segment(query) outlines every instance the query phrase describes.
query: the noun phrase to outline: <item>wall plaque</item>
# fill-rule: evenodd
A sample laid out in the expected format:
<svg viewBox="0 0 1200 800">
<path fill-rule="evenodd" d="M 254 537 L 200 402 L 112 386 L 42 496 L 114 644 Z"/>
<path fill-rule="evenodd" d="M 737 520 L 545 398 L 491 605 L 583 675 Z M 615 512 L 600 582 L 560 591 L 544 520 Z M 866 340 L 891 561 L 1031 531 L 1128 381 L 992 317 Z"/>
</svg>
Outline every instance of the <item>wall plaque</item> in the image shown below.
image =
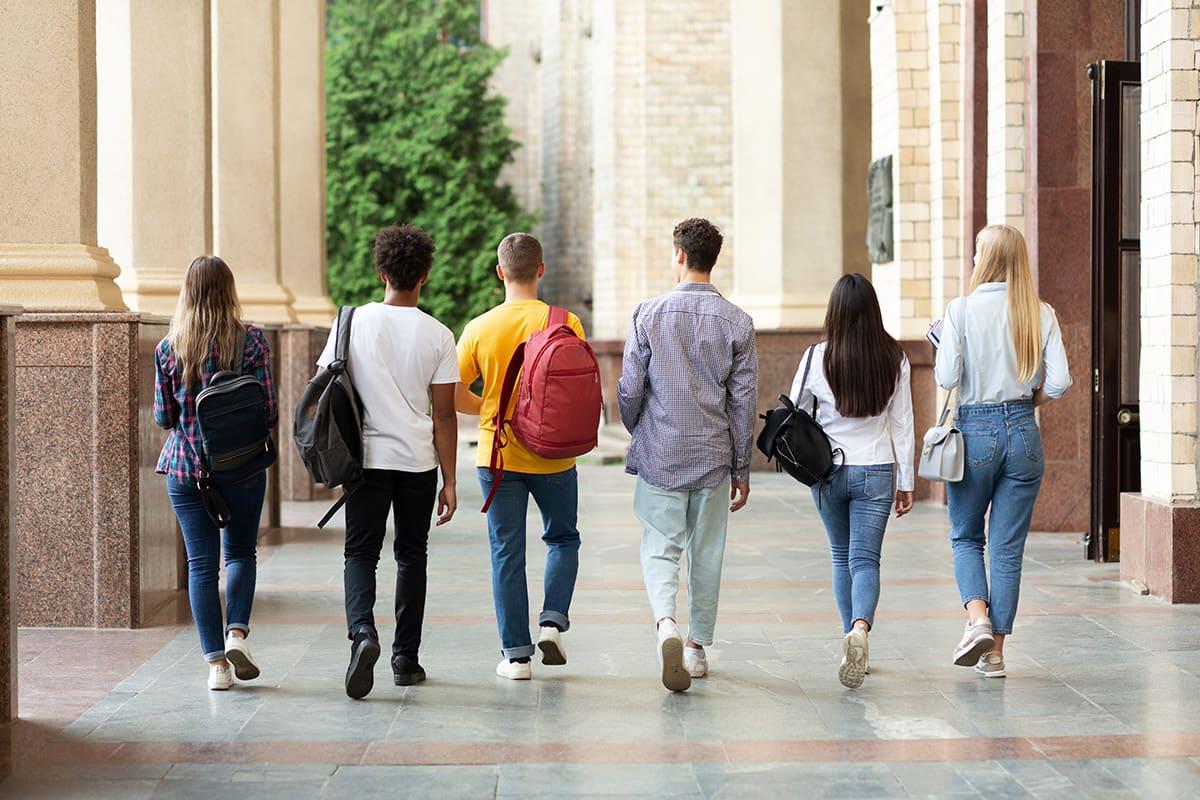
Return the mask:
<svg viewBox="0 0 1200 800">
<path fill-rule="evenodd" d="M 869 214 L 866 245 L 867 243 L 869 259 L 872 263 L 889 263 L 894 259 L 892 157 L 888 156 L 875 161 L 870 165 L 868 173 L 868 192 Z"/>
</svg>

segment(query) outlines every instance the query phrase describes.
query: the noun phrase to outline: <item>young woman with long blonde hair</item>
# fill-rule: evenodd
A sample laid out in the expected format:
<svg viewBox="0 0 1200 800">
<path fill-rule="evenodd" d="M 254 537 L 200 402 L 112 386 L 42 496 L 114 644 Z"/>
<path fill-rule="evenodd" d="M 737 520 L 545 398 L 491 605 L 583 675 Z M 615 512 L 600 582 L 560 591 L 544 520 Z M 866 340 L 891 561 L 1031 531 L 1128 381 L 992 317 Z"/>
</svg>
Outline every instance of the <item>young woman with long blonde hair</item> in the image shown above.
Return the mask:
<svg viewBox="0 0 1200 800">
<path fill-rule="evenodd" d="M 201 255 L 189 266 L 167 337 L 158 345 L 155 355 L 156 384 L 154 422 L 170 432 L 155 469 L 166 476 L 168 494 L 180 525 L 188 557 L 188 592 L 203 656 L 210 666 L 208 688 L 221 691 L 233 685 L 233 673 L 243 681 L 260 675 L 246 644 L 255 585 L 257 535 L 266 486 L 265 473 L 241 483 L 216 487 L 234 514 L 224 533 L 227 608 L 224 620 L 218 586 L 222 533 L 205 510 L 197 484 L 201 469 L 201 441 L 196 415 L 196 397 L 215 373 L 240 366 L 243 372 L 260 380 L 267 397 L 267 424 L 272 427 L 277 421 L 276 395 L 272 385 L 269 346 L 261 329 L 243 323 L 233 273 L 221 258 Z M 237 342 L 244 333 L 244 347 L 237 353 Z"/>
<path fill-rule="evenodd" d="M 969 294 L 951 302 L 947 309 L 935 368 L 936 380 L 945 390 L 957 389 L 957 426 L 963 433 L 965 464 L 963 480 L 947 484 L 955 578 L 968 616 L 965 633 L 953 656 L 955 665 L 971 667 L 988 678 L 1005 676 L 1003 648 L 1015 620 L 1024 548 L 1044 470 L 1043 446 L 1034 407 L 1062 395 L 1072 384 L 1056 312 L 1039 300 L 1033 280 L 1025 238 L 1009 225 L 991 225 L 981 230 L 976 239 L 975 265 Z M 984 561 L 985 544 L 990 554 L 990 584 Z"/>
</svg>

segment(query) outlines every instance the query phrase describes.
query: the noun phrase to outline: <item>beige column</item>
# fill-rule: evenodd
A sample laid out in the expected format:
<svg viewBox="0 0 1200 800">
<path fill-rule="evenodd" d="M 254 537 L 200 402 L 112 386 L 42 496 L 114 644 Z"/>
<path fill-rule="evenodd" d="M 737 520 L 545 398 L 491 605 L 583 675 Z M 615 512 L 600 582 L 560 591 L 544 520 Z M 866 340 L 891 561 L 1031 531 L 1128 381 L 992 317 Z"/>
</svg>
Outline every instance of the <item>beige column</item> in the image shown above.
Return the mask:
<svg viewBox="0 0 1200 800">
<path fill-rule="evenodd" d="M 295 296 L 291 306 L 298 322 L 327 326 L 336 312 L 328 293 L 326 266 L 324 49 L 325 25 L 325 0 L 288 0 L 279 4 L 279 32 L 280 217 L 279 222 L 282 284 Z"/>
<path fill-rule="evenodd" d="M 118 282 L 132 310 L 170 315 L 175 307 L 184 273 L 192 258 L 212 251 L 208 35 L 208 2 L 161 3 L 156 0 L 106 0 L 97 21 L 99 237 L 123 268 Z"/>
<path fill-rule="evenodd" d="M 927 0 L 927 21 L 929 65 L 930 182 L 930 309 L 932 317 L 940 316 L 947 303 L 960 294 L 963 233 L 962 202 L 963 187 L 962 110 L 963 43 L 963 0 Z"/>
<path fill-rule="evenodd" d="M 96 156 L 95 0 L 47 0 L 31 3 L 20 0 L 0 0 L 0 159 L 3 190 L 0 194 L 0 301 L 40 310 L 122 310 L 126 307 L 116 282 L 119 268 L 97 240 Z"/>
<path fill-rule="evenodd" d="M 844 237 L 843 193 L 866 191 L 862 186 L 844 186 L 843 92 L 838 75 L 842 61 L 841 30 L 843 13 L 856 13 L 835 2 L 789 2 L 782 0 L 732 3 L 733 205 L 735 237 L 733 259 L 737 266 L 733 297 L 762 328 L 812 328 L 821 326 L 830 289 L 842 274 L 849 255 Z"/>
<path fill-rule="evenodd" d="M 213 250 L 230 264 L 238 280 L 238 289 L 246 318 L 263 324 L 296 321 L 291 306 L 293 295 L 282 285 L 280 270 L 280 180 L 277 69 L 279 44 L 277 22 L 277 0 L 211 0 L 211 43 L 213 142 Z"/>
<path fill-rule="evenodd" d="M 1026 108 L 1027 78 L 1025 61 L 1026 47 L 1026 0 L 988 0 L 988 101 L 987 220 L 989 224 L 1007 223 L 1026 233 Z"/>
<path fill-rule="evenodd" d="M 873 265 L 872 273 L 888 330 L 899 339 L 921 339 L 933 313 L 930 301 L 931 250 L 930 87 L 929 43 L 926 24 L 927 6 L 925 0 L 898 0 L 877 12 L 871 20 L 871 64 L 874 119 L 872 125 L 872 160 L 891 155 L 893 190 L 893 261 Z"/>
</svg>

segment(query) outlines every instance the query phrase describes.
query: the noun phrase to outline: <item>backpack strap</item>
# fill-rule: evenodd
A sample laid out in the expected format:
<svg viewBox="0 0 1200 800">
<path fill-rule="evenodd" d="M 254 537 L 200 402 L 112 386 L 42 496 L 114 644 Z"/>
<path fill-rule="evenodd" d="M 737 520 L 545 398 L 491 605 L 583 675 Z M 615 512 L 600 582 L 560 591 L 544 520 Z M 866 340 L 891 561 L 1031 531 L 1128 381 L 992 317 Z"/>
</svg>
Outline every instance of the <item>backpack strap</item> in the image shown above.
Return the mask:
<svg viewBox="0 0 1200 800">
<path fill-rule="evenodd" d="M 815 345 L 809 347 L 801 383 L 800 393 L 802 393 L 807 384 L 807 380 L 815 351 Z M 815 393 L 812 394 L 812 407 L 811 416 L 815 421 L 816 415 L 818 403 Z"/>
<path fill-rule="evenodd" d="M 339 310 L 336 322 L 336 327 L 334 353 L 334 360 L 343 362 L 343 369 L 348 365 L 349 345 L 353 318 L 356 308 L 352 306 L 341 306 Z"/>
<path fill-rule="evenodd" d="M 240 376 L 243 371 L 245 356 L 245 350 L 248 332 L 246 326 L 240 326 L 236 337 L 234 350 L 235 356 L 232 362 L 231 370 L 235 376 Z"/>
<path fill-rule="evenodd" d="M 497 410 L 493 420 L 494 430 L 489 469 L 494 477 L 493 485 L 480 512 L 486 513 L 495 496 L 504 472 L 502 448 L 508 443 L 506 430 L 510 422 L 505 416 L 524 362 L 525 345 L 523 341 L 516 349 L 507 369 L 501 391 Z"/>
<path fill-rule="evenodd" d="M 550 306 L 545 329 L 550 329 L 561 326 L 567 326 L 569 323 L 569 314 L 567 310 L 563 308 L 555 306 Z"/>
</svg>

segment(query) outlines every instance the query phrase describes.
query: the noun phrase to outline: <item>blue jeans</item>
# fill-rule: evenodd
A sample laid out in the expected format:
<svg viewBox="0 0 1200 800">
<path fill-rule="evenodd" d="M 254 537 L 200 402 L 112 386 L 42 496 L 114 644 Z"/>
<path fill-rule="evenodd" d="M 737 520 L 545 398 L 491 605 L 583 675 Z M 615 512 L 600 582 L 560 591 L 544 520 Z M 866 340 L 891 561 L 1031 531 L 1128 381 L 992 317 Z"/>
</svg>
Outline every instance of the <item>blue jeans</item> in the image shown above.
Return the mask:
<svg viewBox="0 0 1200 800">
<path fill-rule="evenodd" d="M 883 540 L 893 500 L 893 464 L 877 465 L 847 465 L 838 470 L 829 484 L 814 486 L 811 490 L 829 540 L 832 565 L 834 594 L 845 632 L 850 632 L 855 621 L 862 619 L 872 628 L 880 593 L 880 559 Z"/>
<path fill-rule="evenodd" d="M 226 579 L 227 625 L 223 625 L 218 582 L 222 535 L 203 507 L 199 490 L 193 485 L 181 483 L 172 478 L 167 481 L 168 496 L 179 521 L 188 557 L 188 590 L 192 613 L 199 635 L 203 656 L 207 662 L 225 659 L 224 636 L 230 630 L 238 629 L 248 634 L 256 577 L 256 549 L 260 518 L 266 489 L 266 473 L 241 484 L 220 487 L 219 491 L 231 510 L 232 518 L 223 538 Z"/>
<path fill-rule="evenodd" d="M 578 490 L 576 469 L 572 468 L 562 472 L 543 475 L 506 471 L 487 515 L 491 551 L 493 596 L 503 655 L 509 659 L 533 656 L 534 650 L 529 625 L 529 605 L 526 575 L 526 521 L 529 496 L 533 496 L 543 519 L 543 540 L 548 548 L 544 577 L 544 603 L 538 624 L 553 623 L 565 632 L 569 627 L 568 614 L 577 576 L 580 536 L 577 528 Z M 487 468 L 478 468 L 478 479 L 485 497 L 492 489 L 493 477 Z"/>
<path fill-rule="evenodd" d="M 1011 634 L 1018 603 L 1023 553 L 1044 470 L 1042 441 L 1031 401 L 966 406 L 959 409 L 957 427 L 962 431 L 966 462 L 962 481 L 947 484 L 954 573 L 964 605 L 973 599 L 987 602 L 994 633 Z M 984 563 L 985 542 L 990 551 L 990 590 Z"/>
</svg>

